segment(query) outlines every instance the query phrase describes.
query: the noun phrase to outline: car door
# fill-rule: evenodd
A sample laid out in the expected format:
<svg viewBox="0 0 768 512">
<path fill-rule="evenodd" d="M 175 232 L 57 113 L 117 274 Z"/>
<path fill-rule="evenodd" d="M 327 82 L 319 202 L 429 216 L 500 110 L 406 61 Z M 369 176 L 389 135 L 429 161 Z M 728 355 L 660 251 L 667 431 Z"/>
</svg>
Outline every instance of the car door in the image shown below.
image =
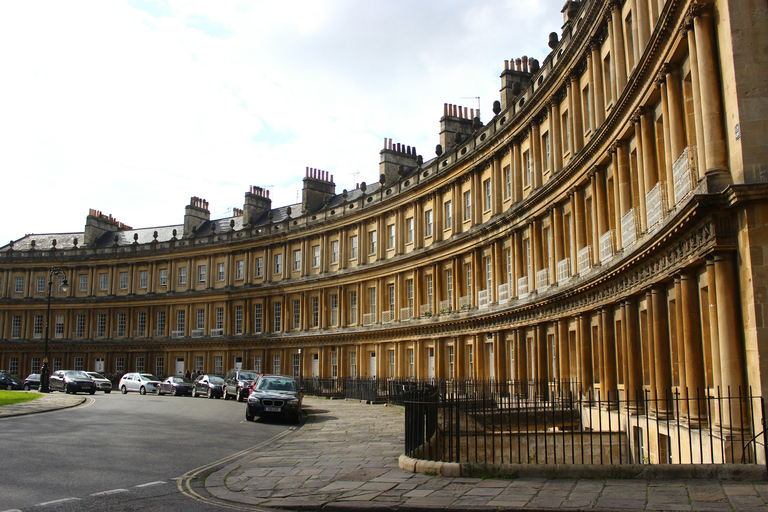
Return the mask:
<svg viewBox="0 0 768 512">
<path fill-rule="evenodd" d="M 52 374 L 49 379 L 49 386 L 51 390 L 55 390 L 59 391 L 63 390 L 61 384 L 63 380 L 61 371 L 57 371 Z"/>
<path fill-rule="evenodd" d="M 131 374 L 126 382 L 126 386 L 129 391 L 138 391 L 138 383 L 136 379 L 138 375 L 132 374 Z"/>
</svg>

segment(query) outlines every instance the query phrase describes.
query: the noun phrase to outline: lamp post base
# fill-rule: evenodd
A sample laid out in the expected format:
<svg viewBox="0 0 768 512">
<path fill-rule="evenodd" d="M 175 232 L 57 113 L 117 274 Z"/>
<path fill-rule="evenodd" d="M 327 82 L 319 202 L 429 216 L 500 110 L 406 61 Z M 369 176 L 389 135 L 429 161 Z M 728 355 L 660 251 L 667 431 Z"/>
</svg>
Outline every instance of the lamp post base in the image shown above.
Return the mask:
<svg viewBox="0 0 768 512">
<path fill-rule="evenodd" d="M 42 393 L 50 393 L 50 369 L 48 365 L 47 358 L 43 363 L 41 369 L 40 384 L 39 391 Z"/>
</svg>

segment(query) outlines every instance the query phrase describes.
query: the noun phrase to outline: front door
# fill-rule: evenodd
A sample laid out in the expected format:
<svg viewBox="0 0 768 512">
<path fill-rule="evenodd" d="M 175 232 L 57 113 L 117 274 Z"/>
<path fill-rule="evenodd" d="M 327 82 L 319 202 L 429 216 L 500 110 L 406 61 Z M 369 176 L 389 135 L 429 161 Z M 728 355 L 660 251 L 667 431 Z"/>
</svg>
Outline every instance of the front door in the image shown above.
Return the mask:
<svg viewBox="0 0 768 512">
<path fill-rule="evenodd" d="M 312 378 L 318 378 L 319 376 L 319 354 L 313 354 L 312 357 L 312 375 L 311 373 Z"/>
<path fill-rule="evenodd" d="M 184 358 L 182 357 L 178 357 L 176 358 L 175 367 L 175 374 L 178 376 L 183 376 L 184 374 Z"/>
<path fill-rule="evenodd" d="M 370 368 L 369 375 L 372 379 L 376 377 L 376 356 L 375 352 L 371 352 L 370 355 Z"/>
<path fill-rule="evenodd" d="M 102 358 L 95 358 L 94 369 L 94 371 L 100 373 L 104 372 L 104 359 Z"/>
<path fill-rule="evenodd" d="M 435 350 L 433 346 L 428 349 L 428 379 L 435 379 Z"/>
</svg>

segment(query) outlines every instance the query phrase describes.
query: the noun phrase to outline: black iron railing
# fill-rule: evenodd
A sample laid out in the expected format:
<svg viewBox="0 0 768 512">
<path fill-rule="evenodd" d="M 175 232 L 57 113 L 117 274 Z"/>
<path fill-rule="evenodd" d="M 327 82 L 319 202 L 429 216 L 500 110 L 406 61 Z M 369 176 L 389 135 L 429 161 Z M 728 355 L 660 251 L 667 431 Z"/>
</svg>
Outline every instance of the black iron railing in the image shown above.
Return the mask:
<svg viewBox="0 0 768 512">
<path fill-rule="evenodd" d="M 613 396 L 579 392 L 578 382 L 538 381 L 440 381 L 418 383 L 405 390 L 405 454 L 415 458 L 448 462 L 498 464 L 713 464 L 736 463 L 756 464 L 768 462 L 768 451 L 763 436 L 764 410 L 762 397 L 725 393 L 669 393 L 665 396 L 656 396 L 648 391 L 638 392 L 635 400 L 618 399 Z"/>
</svg>

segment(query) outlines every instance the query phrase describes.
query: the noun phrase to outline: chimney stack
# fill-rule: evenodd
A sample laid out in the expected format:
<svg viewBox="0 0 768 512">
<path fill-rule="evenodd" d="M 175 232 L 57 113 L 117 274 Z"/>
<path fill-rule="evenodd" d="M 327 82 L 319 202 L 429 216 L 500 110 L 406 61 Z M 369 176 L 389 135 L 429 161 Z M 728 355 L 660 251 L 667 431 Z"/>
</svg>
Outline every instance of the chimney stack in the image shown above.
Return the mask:
<svg viewBox="0 0 768 512">
<path fill-rule="evenodd" d="M 98 240 L 100 236 L 107 232 L 124 231 L 133 229 L 133 228 L 113 218 L 111 214 L 107 215 L 95 209 L 89 209 L 89 213 L 87 217 L 84 232 L 84 245 L 87 247 Z"/>
<path fill-rule="evenodd" d="M 335 184 L 333 181 L 333 175 L 326 171 L 319 170 L 314 168 L 306 167 L 305 176 L 303 180 L 302 203 L 302 213 L 306 213 L 314 211 L 323 206 L 327 200 L 335 195 Z"/>
<path fill-rule="evenodd" d="M 252 227 L 262 214 L 271 210 L 271 200 L 269 197 L 269 191 L 256 186 L 251 186 L 248 192 L 245 193 L 245 197 L 244 206 L 242 211 L 243 219 L 243 227 L 246 228 Z"/>
<path fill-rule="evenodd" d="M 204 222 L 210 220 L 210 212 L 208 208 L 208 202 L 204 199 L 193 196 L 190 200 L 190 204 L 185 207 L 184 223 L 183 230 L 183 236 L 187 236 L 199 227 Z"/>
<path fill-rule="evenodd" d="M 403 166 L 406 168 L 416 167 L 418 158 L 416 148 L 399 143 L 393 143 L 392 139 L 384 138 L 384 147 L 380 153 L 380 175 L 384 175 L 385 179 L 382 185 L 386 187 L 396 182 L 400 178 L 399 169 Z"/>
<path fill-rule="evenodd" d="M 444 104 L 444 115 L 440 121 L 441 125 L 440 142 L 444 153 L 449 152 L 452 147 L 456 145 L 456 134 L 469 135 L 472 133 L 472 119 L 469 115 L 467 107 Z"/>
</svg>

